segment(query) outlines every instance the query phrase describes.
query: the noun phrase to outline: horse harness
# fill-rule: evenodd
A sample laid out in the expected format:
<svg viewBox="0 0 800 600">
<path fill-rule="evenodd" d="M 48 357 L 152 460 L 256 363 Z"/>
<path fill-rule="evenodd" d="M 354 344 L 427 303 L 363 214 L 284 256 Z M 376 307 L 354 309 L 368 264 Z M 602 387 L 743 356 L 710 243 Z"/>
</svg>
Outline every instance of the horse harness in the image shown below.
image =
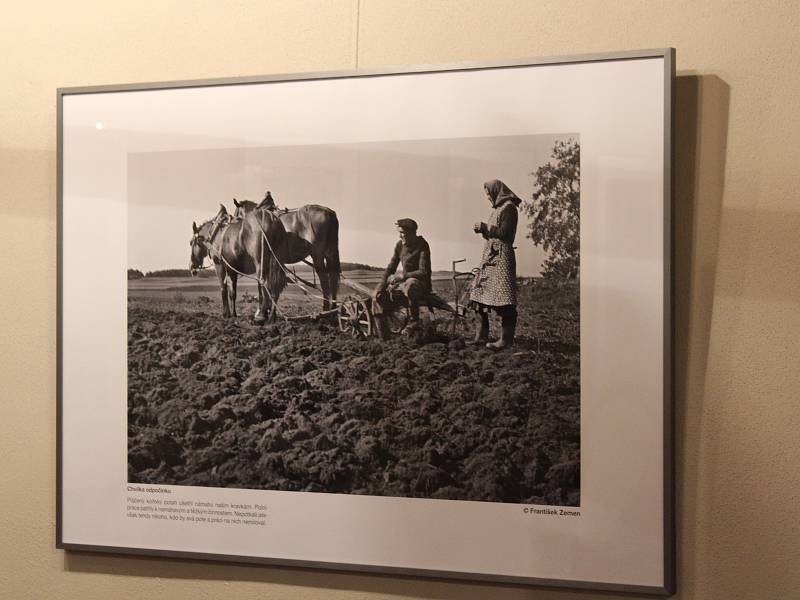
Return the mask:
<svg viewBox="0 0 800 600">
<path fill-rule="evenodd" d="M 272 299 L 272 295 L 265 284 L 263 273 L 259 272 L 255 277 L 240 271 L 231 265 L 224 256 L 221 249 L 213 245 L 214 238 L 220 231 L 224 232 L 231 223 L 238 219 L 233 219 L 229 218 L 215 219 L 210 233 L 207 239 L 195 232 L 192 241 L 200 243 L 205 247 L 209 256 L 213 260 L 217 259 L 225 264 L 227 268 L 241 276 L 255 280 L 259 287 L 263 289 Z M 285 275 L 294 280 L 291 282 L 299 287 L 304 294 L 318 297 L 304 288 L 302 284 L 313 287 L 314 285 L 287 268 L 278 257 L 271 244 L 260 220 L 256 219 L 261 233 L 263 242 L 261 249 L 262 256 L 257 271 L 260 271 L 260 267 L 263 262 L 264 243 L 266 244 L 275 260 L 284 272 Z M 298 209 L 275 209 L 266 209 L 273 217 L 278 218 L 282 214 L 298 211 Z M 205 269 L 210 267 L 200 267 Z M 312 264 L 304 260 L 308 264 Z"/>
<path fill-rule="evenodd" d="M 225 228 L 231 223 L 230 219 L 221 219 L 215 218 L 211 231 L 208 238 L 199 234 L 198 232 L 195 232 L 192 239 L 192 244 L 199 243 L 205 248 L 209 256 L 213 259 L 218 257 L 224 261 L 221 250 L 217 249 L 213 244 L 214 238 L 220 230 L 224 222 Z M 211 267 L 201 266 L 201 269 L 206 269 Z"/>
</svg>

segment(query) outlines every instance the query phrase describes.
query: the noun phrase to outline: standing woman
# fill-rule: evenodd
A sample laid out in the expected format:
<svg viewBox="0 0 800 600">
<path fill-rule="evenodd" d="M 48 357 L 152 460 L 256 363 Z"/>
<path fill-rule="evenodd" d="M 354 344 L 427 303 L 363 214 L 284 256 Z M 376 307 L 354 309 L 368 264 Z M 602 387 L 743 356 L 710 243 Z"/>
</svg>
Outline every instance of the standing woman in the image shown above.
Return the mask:
<svg viewBox="0 0 800 600">
<path fill-rule="evenodd" d="M 516 263 L 513 245 L 518 221 L 518 207 L 521 201 L 502 181 L 494 179 L 484 184 L 484 189 L 493 209 L 487 223 L 476 223 L 473 228 L 475 233 L 481 235 L 485 240 L 479 273 L 476 277 L 470 296 L 471 306 L 478 313 L 479 321 L 474 344 L 481 344 L 488 341 L 489 327 L 489 311 L 492 310 L 501 317 L 502 327 L 502 336 L 497 342 L 485 344 L 488 348 L 499 349 L 510 347 L 513 343 L 517 319 L 516 302 Z"/>
</svg>

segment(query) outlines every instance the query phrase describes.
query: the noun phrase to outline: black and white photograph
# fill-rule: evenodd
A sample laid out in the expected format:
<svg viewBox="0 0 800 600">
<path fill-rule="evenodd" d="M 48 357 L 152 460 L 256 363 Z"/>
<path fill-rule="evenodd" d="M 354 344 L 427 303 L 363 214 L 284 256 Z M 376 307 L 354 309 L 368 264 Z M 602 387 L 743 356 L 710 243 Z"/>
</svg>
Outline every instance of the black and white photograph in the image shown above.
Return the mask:
<svg viewBox="0 0 800 600">
<path fill-rule="evenodd" d="M 570 506 L 581 505 L 580 272 L 580 132 L 550 134 L 130 153 L 127 166 L 128 483 L 139 483 Z"/>
</svg>

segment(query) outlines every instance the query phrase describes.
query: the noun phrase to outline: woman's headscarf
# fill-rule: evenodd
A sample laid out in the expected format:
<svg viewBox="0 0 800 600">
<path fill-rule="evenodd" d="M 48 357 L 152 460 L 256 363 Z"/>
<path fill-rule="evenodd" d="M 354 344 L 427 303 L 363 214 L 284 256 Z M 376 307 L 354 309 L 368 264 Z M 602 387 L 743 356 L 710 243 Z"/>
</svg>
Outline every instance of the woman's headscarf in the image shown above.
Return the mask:
<svg viewBox="0 0 800 600">
<path fill-rule="evenodd" d="M 484 183 L 484 187 L 488 192 L 494 208 L 500 207 L 508 201 L 513 202 L 515 206 L 519 206 L 521 204 L 521 200 L 501 181 L 496 179 Z"/>
</svg>

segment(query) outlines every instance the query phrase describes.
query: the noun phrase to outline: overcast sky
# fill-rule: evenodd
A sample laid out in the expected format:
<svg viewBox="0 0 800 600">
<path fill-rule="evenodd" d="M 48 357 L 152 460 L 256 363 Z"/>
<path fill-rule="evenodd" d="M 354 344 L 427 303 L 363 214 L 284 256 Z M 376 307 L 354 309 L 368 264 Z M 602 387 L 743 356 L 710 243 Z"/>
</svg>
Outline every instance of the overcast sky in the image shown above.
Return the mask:
<svg viewBox="0 0 800 600">
<path fill-rule="evenodd" d="M 450 260 L 465 258 L 469 267 L 478 265 L 484 240 L 472 232 L 473 222 L 488 220 L 491 208 L 483 192 L 483 182 L 494 178 L 504 181 L 522 200 L 530 199 L 533 187 L 532 171 L 549 161 L 555 140 L 578 139 L 576 134 L 548 135 L 376 142 L 370 143 L 143 153 L 130 154 L 128 166 L 128 266 L 144 271 L 171 268 L 188 268 L 192 220 L 199 224 L 215 215 L 221 202 L 233 213 L 233 198 L 259 201 L 269 189 L 279 207 L 295 207 L 312 203 L 328 206 L 337 212 L 340 224 L 340 260 L 386 266 L 398 237 L 394 223 L 398 218 L 412 218 L 419 223 L 419 232 L 430 244 L 434 270 L 450 270 Z M 528 219 L 521 211 L 516 240 L 518 275 L 531 276 L 539 273 L 544 253 L 526 237 Z"/>
</svg>

